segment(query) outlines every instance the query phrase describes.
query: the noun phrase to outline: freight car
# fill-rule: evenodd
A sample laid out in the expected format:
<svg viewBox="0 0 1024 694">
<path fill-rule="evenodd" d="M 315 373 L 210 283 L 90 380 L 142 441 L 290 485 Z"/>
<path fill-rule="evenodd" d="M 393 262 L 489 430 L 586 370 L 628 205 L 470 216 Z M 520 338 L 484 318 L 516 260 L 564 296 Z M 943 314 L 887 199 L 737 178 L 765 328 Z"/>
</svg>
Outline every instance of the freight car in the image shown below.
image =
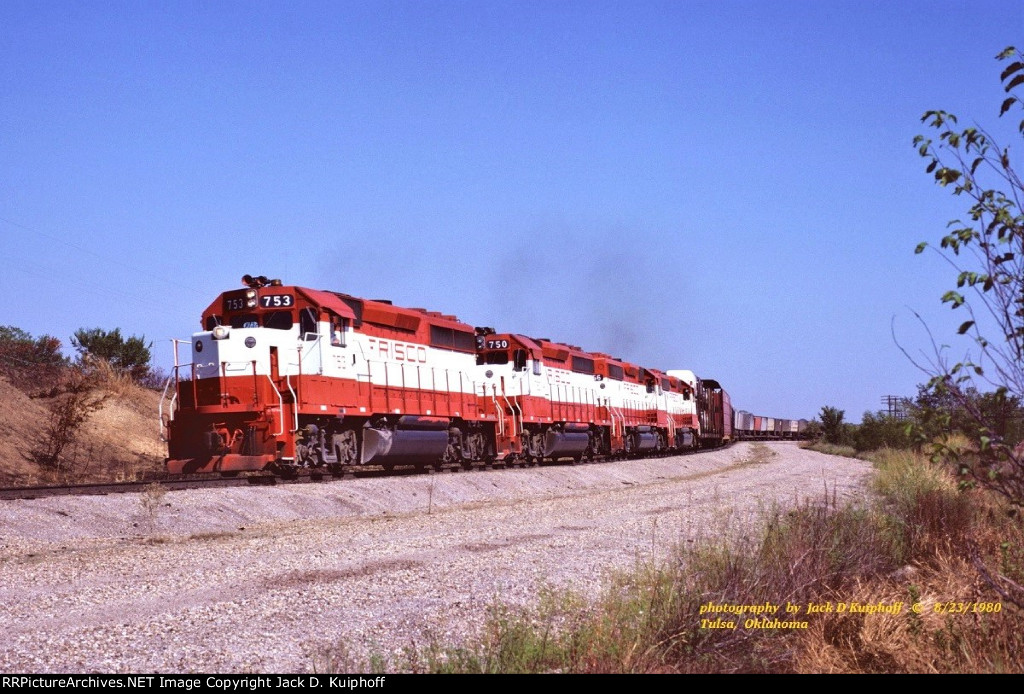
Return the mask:
<svg viewBox="0 0 1024 694">
<path fill-rule="evenodd" d="M 167 470 L 176 473 L 270 470 L 292 474 L 299 468 L 322 468 L 336 473 L 360 465 L 463 466 L 495 463 L 507 465 L 667 453 L 724 444 L 733 437 L 733 412 L 728 394 L 719 383 L 684 370 L 664 372 L 568 344 L 465 324 L 452 315 L 334 292 L 284 285 L 280 281 L 246 275 L 243 289 L 224 292 L 201 315 L 202 330 L 192 336 L 188 361 L 176 341 L 174 372 L 161 402 L 161 426 L 168 444 Z"/>
<path fill-rule="evenodd" d="M 794 420 L 773 418 L 754 415 L 745 411 L 737 411 L 735 414 L 734 427 L 735 438 L 739 440 L 761 439 L 766 440 L 795 440 L 804 438 L 808 423 L 807 419 Z"/>
</svg>

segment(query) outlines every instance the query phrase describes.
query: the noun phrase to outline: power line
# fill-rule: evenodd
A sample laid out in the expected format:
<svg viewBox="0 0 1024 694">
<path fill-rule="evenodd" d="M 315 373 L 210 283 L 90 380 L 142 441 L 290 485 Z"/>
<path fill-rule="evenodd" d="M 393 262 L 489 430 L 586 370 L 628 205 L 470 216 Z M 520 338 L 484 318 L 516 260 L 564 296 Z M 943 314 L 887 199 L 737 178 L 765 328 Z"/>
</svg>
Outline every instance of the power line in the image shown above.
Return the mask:
<svg viewBox="0 0 1024 694">
<path fill-rule="evenodd" d="M 881 402 L 888 416 L 897 420 L 904 420 L 908 418 L 910 414 L 911 403 L 910 399 L 902 396 L 886 395 L 881 398 Z"/>
<path fill-rule="evenodd" d="M 160 275 L 138 265 L 126 262 L 123 257 L 116 257 L 98 252 L 92 248 L 86 247 L 57 236 L 0 216 L 1 222 L 68 248 L 78 253 L 91 256 L 111 265 L 125 267 L 136 271 L 136 277 L 157 280 L 180 291 L 184 290 L 192 292 L 200 296 L 205 296 L 204 292 L 193 286 L 189 286 L 180 279 L 171 279 Z M 95 284 L 90 284 L 89 288 L 94 288 Z M 142 297 L 136 297 L 141 301 Z"/>
</svg>

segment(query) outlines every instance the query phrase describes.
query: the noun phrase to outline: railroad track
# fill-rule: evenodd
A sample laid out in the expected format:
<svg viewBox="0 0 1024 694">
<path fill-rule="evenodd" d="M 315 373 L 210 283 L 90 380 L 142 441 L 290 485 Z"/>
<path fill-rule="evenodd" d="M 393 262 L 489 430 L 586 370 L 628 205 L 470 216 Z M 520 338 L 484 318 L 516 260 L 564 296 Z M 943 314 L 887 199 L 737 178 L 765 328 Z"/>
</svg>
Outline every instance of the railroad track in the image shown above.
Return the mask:
<svg viewBox="0 0 1024 694">
<path fill-rule="evenodd" d="M 59 496 L 97 496 L 126 493 L 141 493 L 156 485 L 168 490 L 175 490 L 263 485 L 318 483 L 345 479 L 480 471 L 494 469 L 537 466 L 536 463 L 517 462 L 508 464 L 478 465 L 468 469 L 456 464 L 437 466 L 396 465 L 388 468 L 380 466 L 350 466 L 338 473 L 320 469 L 299 469 L 292 475 L 285 475 L 265 473 L 249 473 L 232 476 L 213 477 L 208 474 L 157 477 L 142 481 L 130 482 L 0 488 L 0 500 L 36 499 Z M 579 464 L 592 464 L 626 459 L 619 455 L 606 458 L 585 461 Z M 695 450 L 665 454 L 674 456 L 689 455 L 700 452 L 705 449 Z M 575 464 L 567 461 L 543 463 L 539 465 Z"/>
<path fill-rule="evenodd" d="M 413 465 L 401 465 L 386 469 L 380 466 L 352 467 L 341 472 L 302 469 L 291 475 L 276 475 L 265 473 L 218 477 L 206 476 L 167 476 L 132 482 L 18 487 L 0 488 L 0 500 L 34 499 L 58 496 L 98 496 L 125 493 L 142 493 L 156 484 L 167 490 L 175 490 L 265 485 L 297 484 L 326 482 L 350 478 L 365 478 L 470 471 L 457 465 L 423 469 Z M 471 470 L 481 470 L 505 466 L 478 466 Z"/>
<path fill-rule="evenodd" d="M 58 496 L 71 496 L 104 495 L 134 492 L 142 492 L 153 485 L 158 484 L 167 489 L 175 490 L 208 487 L 230 487 L 250 484 L 249 480 L 242 478 L 210 478 L 212 479 L 193 480 L 158 479 L 144 482 L 102 483 L 55 486 L 43 486 L 0 488 L 0 500 L 34 499 Z"/>
</svg>

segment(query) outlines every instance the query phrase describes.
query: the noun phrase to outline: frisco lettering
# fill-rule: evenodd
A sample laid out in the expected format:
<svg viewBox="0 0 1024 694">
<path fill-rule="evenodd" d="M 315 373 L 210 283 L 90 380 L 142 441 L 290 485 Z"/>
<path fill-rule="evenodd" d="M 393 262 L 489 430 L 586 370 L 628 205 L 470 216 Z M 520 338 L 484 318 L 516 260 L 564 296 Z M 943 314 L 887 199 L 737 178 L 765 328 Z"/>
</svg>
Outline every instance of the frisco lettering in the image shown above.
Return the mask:
<svg viewBox="0 0 1024 694">
<path fill-rule="evenodd" d="M 390 360 L 404 361 L 414 363 L 427 363 L 427 351 L 424 346 L 411 343 L 393 342 L 385 339 L 369 338 L 368 343 L 370 356 Z"/>
</svg>

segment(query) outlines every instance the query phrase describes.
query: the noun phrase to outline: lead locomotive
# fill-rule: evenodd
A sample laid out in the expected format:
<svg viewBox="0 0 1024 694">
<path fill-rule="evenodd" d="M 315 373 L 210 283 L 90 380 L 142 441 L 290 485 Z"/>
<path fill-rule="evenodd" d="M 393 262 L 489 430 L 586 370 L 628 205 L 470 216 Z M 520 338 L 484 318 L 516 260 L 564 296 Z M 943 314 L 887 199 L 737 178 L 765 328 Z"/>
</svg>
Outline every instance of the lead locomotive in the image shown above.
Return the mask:
<svg viewBox="0 0 1024 694">
<path fill-rule="evenodd" d="M 223 293 L 202 313 L 202 330 L 191 337 L 191 362 L 184 362 L 176 346 L 174 374 L 160 406 L 169 447 L 168 469 L 171 473 L 270 470 L 293 473 L 297 468 L 321 468 L 338 473 L 353 466 L 519 464 L 556 460 L 659 454 L 721 444 L 731 439 L 733 415 L 728 394 L 715 381 L 698 379 L 691 371 L 659 371 L 570 345 L 467 325 L 454 316 L 326 291 L 283 285 L 280 281 L 246 275 L 243 289 Z"/>
</svg>

